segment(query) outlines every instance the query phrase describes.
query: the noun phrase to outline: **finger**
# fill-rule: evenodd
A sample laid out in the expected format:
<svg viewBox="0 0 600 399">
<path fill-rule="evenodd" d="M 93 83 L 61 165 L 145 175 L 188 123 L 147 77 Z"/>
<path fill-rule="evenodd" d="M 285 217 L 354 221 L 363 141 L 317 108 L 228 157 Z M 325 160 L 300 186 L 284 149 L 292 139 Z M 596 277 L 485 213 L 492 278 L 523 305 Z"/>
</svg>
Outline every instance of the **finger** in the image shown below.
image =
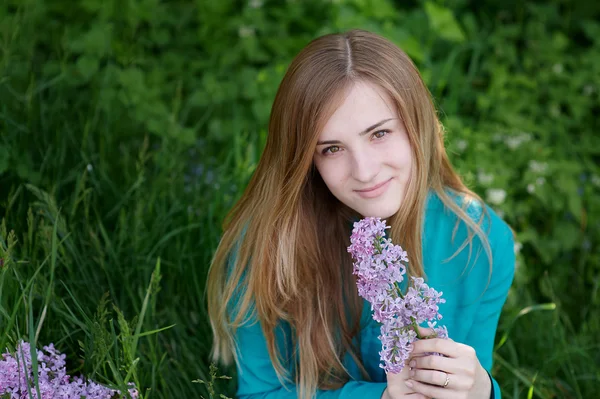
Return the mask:
<svg viewBox="0 0 600 399">
<path fill-rule="evenodd" d="M 399 373 L 387 372 L 386 373 L 386 378 L 388 382 L 393 382 L 403 380 L 405 380 L 409 378 L 409 367 L 407 363 Z"/>
<path fill-rule="evenodd" d="M 463 369 L 460 362 L 455 359 L 451 358 L 446 358 L 441 356 L 429 355 L 430 356 L 415 357 L 410 360 L 409 365 L 414 370 L 418 369 L 427 370 L 435 370 L 444 372 L 450 374 L 455 374 L 460 373 Z"/>
<path fill-rule="evenodd" d="M 435 334 L 435 332 L 433 329 L 429 328 L 418 326 L 418 332 L 419 336 L 423 337 L 427 337 L 431 336 Z"/>
<path fill-rule="evenodd" d="M 447 388 L 443 388 L 436 385 L 431 385 L 420 382 L 412 379 L 405 382 L 407 386 L 415 392 L 433 398 L 454 398 L 456 395 L 456 391 L 451 390 Z"/>
<path fill-rule="evenodd" d="M 406 395 L 405 394 L 405 398 L 416 399 L 431 399 L 426 396 L 420 393 L 411 393 Z"/>
<path fill-rule="evenodd" d="M 413 343 L 413 349 L 412 354 L 427 353 L 439 353 L 449 357 L 456 358 L 464 355 L 468 352 L 471 352 L 472 348 L 466 345 L 445 339 L 434 338 L 432 339 L 426 339 L 418 340 Z"/>
<path fill-rule="evenodd" d="M 441 386 L 445 384 L 448 373 L 436 370 L 412 369 L 409 374 L 410 379 L 429 384 Z"/>
<path fill-rule="evenodd" d="M 450 387 L 456 390 L 468 390 L 470 387 L 460 375 L 447 373 L 434 370 L 427 370 L 415 369 L 411 371 L 409 379 L 432 385 L 435 385 L 443 388 L 446 383 L 446 378 L 448 378 L 448 383 L 447 388 Z"/>
</svg>

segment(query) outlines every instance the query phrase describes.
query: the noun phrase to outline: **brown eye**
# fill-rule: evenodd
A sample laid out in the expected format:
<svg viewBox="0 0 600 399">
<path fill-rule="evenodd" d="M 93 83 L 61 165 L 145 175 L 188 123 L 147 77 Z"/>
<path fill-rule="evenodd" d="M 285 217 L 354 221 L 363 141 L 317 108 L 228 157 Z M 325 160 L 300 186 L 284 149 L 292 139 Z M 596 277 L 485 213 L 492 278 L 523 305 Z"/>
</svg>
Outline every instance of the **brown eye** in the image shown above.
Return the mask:
<svg viewBox="0 0 600 399">
<path fill-rule="evenodd" d="M 328 152 L 331 153 L 335 153 L 339 151 L 339 147 L 337 146 L 332 146 L 325 148 L 322 152 L 322 154 L 326 155 Z"/>
<path fill-rule="evenodd" d="M 381 130 L 374 133 L 373 132 L 373 137 L 380 139 L 386 136 L 388 132 L 387 130 Z"/>
</svg>

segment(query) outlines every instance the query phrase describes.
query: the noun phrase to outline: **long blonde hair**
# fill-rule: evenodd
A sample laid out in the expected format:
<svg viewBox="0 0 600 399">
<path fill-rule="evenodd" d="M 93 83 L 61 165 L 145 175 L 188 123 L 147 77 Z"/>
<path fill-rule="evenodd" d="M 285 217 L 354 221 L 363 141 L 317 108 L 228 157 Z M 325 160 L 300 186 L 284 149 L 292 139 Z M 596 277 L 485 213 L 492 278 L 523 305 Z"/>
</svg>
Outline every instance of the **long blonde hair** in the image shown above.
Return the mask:
<svg viewBox="0 0 600 399">
<path fill-rule="evenodd" d="M 456 193 L 466 199 L 482 200 L 465 186 L 453 169 L 445 152 L 443 131 L 428 91 L 411 59 L 393 43 L 375 34 L 360 30 L 353 30 L 346 33 L 322 36 L 308 44 L 291 63 L 281 83 L 272 107 L 266 145 L 255 172 L 241 198 L 229 213 L 223 225 L 224 232 L 210 267 L 207 286 L 209 316 L 214 335 L 212 358 L 228 365 L 237 356 L 234 337 L 236 329 L 248 322 L 260 321 L 271 359 L 281 383 L 294 382 L 301 398 L 313 397 L 316 389 L 333 389 L 341 387 L 350 378 L 341 361 L 346 354 L 352 355 L 364 377 L 369 379 L 360 357 L 360 351 L 351 341 L 358 332 L 362 305 L 355 286 L 351 260 L 347 252 L 352 219 L 359 216 L 330 193 L 313 165 L 312 158 L 321 129 L 341 102 L 341 95 L 350 83 L 360 80 L 371 82 L 383 88 L 394 102 L 408 134 L 414 161 L 411 178 L 400 210 L 388 220 L 391 238 L 410 254 L 408 273 L 423 277 L 421 239 L 424 204 L 430 189 L 469 227 L 469 237 L 456 253 L 470 243 L 475 234 L 480 237 L 490 258 L 490 249 L 479 221 L 474 221 L 449 193 Z M 282 322 L 289 325 L 296 351 L 289 365 L 276 342 L 275 332 Z"/>
</svg>

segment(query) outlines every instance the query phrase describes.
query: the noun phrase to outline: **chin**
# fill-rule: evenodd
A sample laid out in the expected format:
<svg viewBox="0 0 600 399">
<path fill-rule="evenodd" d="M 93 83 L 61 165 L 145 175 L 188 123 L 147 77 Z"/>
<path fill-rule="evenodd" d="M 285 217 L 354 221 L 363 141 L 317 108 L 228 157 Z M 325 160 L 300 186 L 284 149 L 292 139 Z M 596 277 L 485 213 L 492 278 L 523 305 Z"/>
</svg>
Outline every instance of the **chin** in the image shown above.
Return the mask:
<svg viewBox="0 0 600 399">
<path fill-rule="evenodd" d="M 398 208 L 392 207 L 385 209 L 387 208 L 371 209 L 359 211 L 363 218 L 368 217 L 372 217 L 384 219 L 387 219 L 394 215 L 398 210 Z"/>
</svg>

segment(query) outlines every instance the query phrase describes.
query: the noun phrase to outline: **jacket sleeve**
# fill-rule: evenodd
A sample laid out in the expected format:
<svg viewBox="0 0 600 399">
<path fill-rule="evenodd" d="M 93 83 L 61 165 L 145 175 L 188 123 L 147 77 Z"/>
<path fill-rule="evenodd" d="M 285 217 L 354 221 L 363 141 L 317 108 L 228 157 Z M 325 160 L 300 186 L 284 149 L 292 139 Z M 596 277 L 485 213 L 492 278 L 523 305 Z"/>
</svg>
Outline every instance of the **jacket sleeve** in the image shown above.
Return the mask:
<svg viewBox="0 0 600 399">
<path fill-rule="evenodd" d="M 238 359 L 237 363 L 238 381 L 237 397 L 243 399 L 287 399 L 297 398 L 298 393 L 296 386 L 282 385 L 278 378 L 268 353 L 266 341 L 259 323 L 255 322 L 251 324 L 247 324 L 238 328 L 235 335 Z M 357 398 L 366 399 L 380 399 L 387 385 L 385 382 L 381 383 L 361 381 L 349 381 L 341 388 L 334 390 L 318 390 L 315 398 L 330 399 L 338 398 L 343 399 Z M 278 342 L 282 342 L 282 335 L 276 335 Z"/>
<path fill-rule="evenodd" d="M 492 251 L 493 264 L 492 275 L 487 288 L 483 295 L 474 319 L 471 330 L 468 334 L 466 344 L 471 346 L 475 349 L 481 365 L 491 374 L 494 341 L 500 315 L 503 306 L 507 298 L 508 292 L 513 280 L 515 271 L 515 258 L 513 234 L 509 227 L 499 218 L 494 218 L 489 240 Z M 492 393 L 491 398 L 497 399 L 501 398 L 500 388 L 496 380 L 492 378 Z"/>
</svg>

